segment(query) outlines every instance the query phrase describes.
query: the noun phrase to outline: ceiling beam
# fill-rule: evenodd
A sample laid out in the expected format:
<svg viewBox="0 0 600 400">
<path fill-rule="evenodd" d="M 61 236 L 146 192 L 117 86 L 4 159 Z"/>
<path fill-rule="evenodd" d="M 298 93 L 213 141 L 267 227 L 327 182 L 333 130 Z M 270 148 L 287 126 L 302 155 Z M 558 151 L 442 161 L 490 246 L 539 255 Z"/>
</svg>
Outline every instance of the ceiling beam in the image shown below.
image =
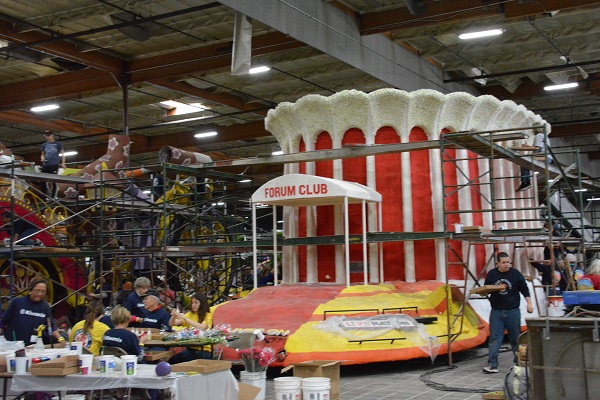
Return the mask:
<svg viewBox="0 0 600 400">
<path fill-rule="evenodd" d="M 37 45 L 29 48 L 36 50 L 58 57 L 83 64 L 95 69 L 116 74 L 120 74 L 125 70 L 126 64 L 124 61 L 99 51 L 80 52 L 75 45 L 63 40 L 61 41 L 54 41 Z M 41 42 L 48 40 L 49 36 L 38 31 L 16 32 L 12 24 L 6 21 L 0 20 L 0 38 L 19 45 L 30 43 Z"/>
<path fill-rule="evenodd" d="M 436 26 L 440 24 L 440 18 L 445 23 L 465 21 L 491 16 L 498 15 L 503 7 L 505 19 L 520 18 L 542 14 L 547 11 L 566 10 L 583 7 L 599 5 L 600 1 L 584 0 L 550 0 L 542 2 L 523 2 L 519 1 L 505 2 L 489 2 L 483 5 L 481 0 L 464 0 L 460 1 L 439 1 L 429 2 L 427 10 L 417 17 L 413 15 L 404 7 L 364 14 L 361 16 L 359 28 L 361 35 L 370 35 L 411 28 Z"/>
<path fill-rule="evenodd" d="M 556 124 L 552 124 L 552 131 L 550 137 L 554 138 L 557 137 L 571 137 L 575 136 L 596 135 L 600 135 L 600 121 L 596 122 L 578 123 L 575 121 L 571 121 L 567 124 L 561 125 L 560 123 Z"/>
<path fill-rule="evenodd" d="M 201 98 L 205 100 L 239 109 L 245 111 L 253 111 L 256 115 L 266 116 L 267 111 L 263 110 L 254 111 L 256 108 L 256 103 L 250 104 L 243 101 L 242 97 L 227 93 L 216 93 L 210 90 L 197 88 L 185 82 L 177 81 L 173 81 L 169 79 L 159 79 L 148 82 L 148 83 L 186 94 Z M 275 106 L 273 103 L 271 107 Z"/>
<path fill-rule="evenodd" d="M 40 132 L 46 129 L 50 129 L 55 132 L 66 131 L 73 132 L 82 135 L 92 135 L 108 131 L 104 128 L 87 128 L 81 123 L 59 119 L 45 119 L 24 111 L 16 110 L 6 111 L 0 112 L 0 120 L 8 122 L 31 125 L 31 126 L 40 128 Z"/>
<path fill-rule="evenodd" d="M 42 100 L 50 99 L 67 98 L 107 89 L 113 90 L 118 88 L 117 76 L 97 70 L 88 69 L 79 71 L 69 72 L 47 77 L 1 85 L 0 90 L 3 94 L 0 98 L 0 109 L 20 107 Z M 191 73 L 200 73 L 206 70 L 227 67 L 231 64 L 231 43 L 227 43 L 201 47 L 170 54 L 152 57 L 132 62 L 130 69 L 132 71 L 130 82 L 134 84 L 156 79 L 179 78 Z M 294 40 L 281 33 L 270 33 L 253 38 L 253 55 L 283 51 L 306 45 Z"/>
<path fill-rule="evenodd" d="M 478 19 L 484 17 L 498 15 L 497 7 L 489 6 L 487 7 L 483 6 L 481 0 L 465 0 L 461 1 L 449 1 L 429 2 L 426 11 L 417 17 L 409 12 L 408 8 L 403 7 L 394 9 L 368 13 L 361 16 L 359 31 L 361 35 L 369 35 L 410 28 L 432 26 L 440 24 L 439 18 L 444 18 L 444 22 L 453 22 L 467 20 Z"/>
</svg>

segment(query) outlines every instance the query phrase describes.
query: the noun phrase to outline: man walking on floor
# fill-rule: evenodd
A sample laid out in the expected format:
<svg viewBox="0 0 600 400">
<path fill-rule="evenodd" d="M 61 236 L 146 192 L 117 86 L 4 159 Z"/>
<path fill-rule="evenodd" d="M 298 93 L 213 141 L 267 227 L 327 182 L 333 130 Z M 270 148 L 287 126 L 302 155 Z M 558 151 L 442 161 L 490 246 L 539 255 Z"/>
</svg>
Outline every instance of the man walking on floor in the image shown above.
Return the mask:
<svg viewBox="0 0 600 400">
<path fill-rule="evenodd" d="M 496 268 L 489 271 L 485 279 L 485 285 L 505 285 L 504 289 L 490 294 L 491 311 L 489 319 L 490 333 L 488 347 L 488 365 L 482 369 L 484 373 L 498 373 L 498 357 L 506 329 L 514 356 L 514 363 L 517 364 L 518 341 L 520 330 L 521 315 L 520 310 L 520 293 L 524 296 L 527 303 L 527 312 L 532 314 L 533 308 L 529 290 L 524 277 L 520 272 L 512 268 L 509 256 L 504 252 L 499 252 L 497 256 Z"/>
</svg>

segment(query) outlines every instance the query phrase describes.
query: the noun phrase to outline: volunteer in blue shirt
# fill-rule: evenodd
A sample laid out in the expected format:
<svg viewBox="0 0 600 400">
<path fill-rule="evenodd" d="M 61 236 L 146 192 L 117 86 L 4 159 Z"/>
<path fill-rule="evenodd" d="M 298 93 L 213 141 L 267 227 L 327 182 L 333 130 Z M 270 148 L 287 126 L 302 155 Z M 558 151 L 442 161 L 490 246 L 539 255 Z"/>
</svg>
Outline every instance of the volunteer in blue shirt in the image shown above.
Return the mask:
<svg viewBox="0 0 600 400">
<path fill-rule="evenodd" d="M 149 279 L 145 277 L 139 277 L 134 282 L 133 287 L 133 291 L 126 299 L 123 305 L 131 313 L 132 317 L 130 325 L 135 327 L 139 327 L 142 318 L 146 315 L 146 311 L 142 297 L 148 291 L 151 286 L 151 283 Z"/>
<path fill-rule="evenodd" d="M 131 316 L 130 312 L 122 306 L 115 306 L 111 314 L 111 320 L 115 327 L 106 331 L 103 338 L 102 345 L 112 347 L 118 347 L 124 350 L 127 354 L 138 356 L 138 360 L 142 361 L 144 356 L 143 345 L 147 338 L 146 335 L 142 335 L 138 338 L 136 334 L 126 329 L 128 327 Z"/>
<path fill-rule="evenodd" d="M 41 168 L 41 172 L 45 173 L 58 174 L 59 165 L 66 168 L 64 151 L 61 144 L 54 139 L 54 133 L 50 130 L 46 130 L 44 134 L 47 141 L 41 145 L 41 156 L 40 158 L 42 163 Z M 56 196 L 56 184 L 53 182 L 47 182 L 47 194 L 50 198 Z"/>
<path fill-rule="evenodd" d="M 497 256 L 496 268 L 489 271 L 485 279 L 485 285 L 505 285 L 504 289 L 490 294 L 491 311 L 489 319 L 490 334 L 488 346 L 488 365 L 482 369 L 484 373 L 498 373 L 498 355 L 503 341 L 505 329 L 507 332 L 514 356 L 514 363 L 517 363 L 518 342 L 521 318 L 520 309 L 520 294 L 524 296 L 527 303 L 527 312 L 532 314 L 533 308 L 528 287 L 524 277 L 520 272 L 512 268 L 509 256 L 504 252 L 499 252 Z"/>
<path fill-rule="evenodd" d="M 146 294 L 143 301 L 146 309 L 146 313 L 143 319 L 142 323 L 142 327 L 148 328 L 165 329 L 170 331 L 171 329 L 169 324 L 171 316 L 162 306 L 160 300 L 156 295 L 152 294 Z"/>
<path fill-rule="evenodd" d="M 12 300 L 7 309 L 1 318 L 1 325 L 6 339 L 10 341 L 24 341 L 25 345 L 29 345 L 37 342 L 37 331 L 40 324 L 45 326 L 42 332 L 42 336 L 44 343 L 50 343 L 51 339 L 47 325 L 49 320 L 51 325 L 52 335 L 56 341 L 66 343 L 58 331 L 54 330 L 54 322 L 49 303 L 44 300 L 47 292 L 48 285 L 45 279 L 41 278 L 34 278 L 30 283 L 28 290 L 29 292 L 26 296 L 18 297 Z"/>
</svg>

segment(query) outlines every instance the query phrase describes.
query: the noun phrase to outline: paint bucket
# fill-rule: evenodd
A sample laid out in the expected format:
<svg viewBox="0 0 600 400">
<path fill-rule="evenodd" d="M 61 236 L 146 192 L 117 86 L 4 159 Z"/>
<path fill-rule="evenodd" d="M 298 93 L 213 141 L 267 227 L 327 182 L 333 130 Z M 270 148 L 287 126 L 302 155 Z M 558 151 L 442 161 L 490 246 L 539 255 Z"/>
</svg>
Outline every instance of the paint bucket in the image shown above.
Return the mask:
<svg viewBox="0 0 600 400">
<path fill-rule="evenodd" d="M 9 355 L 5 356 L 6 363 L 7 367 L 7 372 L 10 373 L 15 373 L 16 371 L 16 362 L 15 355 L 13 354 L 11 355 Z"/>
<path fill-rule="evenodd" d="M 30 357 L 16 357 L 15 360 L 15 374 L 23 374 L 27 372 L 29 368 Z"/>
<path fill-rule="evenodd" d="M 265 400 L 266 376 L 266 371 L 254 372 L 240 371 L 240 382 L 254 386 L 260 388 L 260 392 L 255 398 L 255 400 Z"/>
<path fill-rule="evenodd" d="M 461 223 L 455 223 L 454 225 L 454 229 L 455 233 L 463 233 L 464 225 Z"/>
<path fill-rule="evenodd" d="M 105 356 L 100 356 L 99 367 L 100 374 L 101 373 L 113 373 L 115 370 L 115 365 L 114 356 L 110 355 L 103 355 Z"/>
<path fill-rule="evenodd" d="M 274 385 L 276 400 L 301 400 L 301 388 L 302 378 L 298 377 L 279 377 L 274 379 Z"/>
<path fill-rule="evenodd" d="M 548 299 L 547 316 L 553 316 L 560 317 L 565 315 L 564 304 L 562 296 L 549 296 Z"/>
<path fill-rule="evenodd" d="M 330 400 L 330 389 L 331 385 L 330 378 L 322 377 L 309 377 L 304 379 L 303 377 L 301 386 L 302 390 L 303 400 Z"/>
<path fill-rule="evenodd" d="M 82 375 L 86 375 L 91 373 L 93 368 L 93 364 L 94 356 L 91 354 L 83 354 L 79 356 L 79 363 L 80 371 Z"/>
<path fill-rule="evenodd" d="M 136 375 L 137 371 L 137 361 L 138 357 L 135 355 L 125 355 L 120 357 L 122 361 L 122 371 L 124 376 L 131 376 Z"/>
</svg>

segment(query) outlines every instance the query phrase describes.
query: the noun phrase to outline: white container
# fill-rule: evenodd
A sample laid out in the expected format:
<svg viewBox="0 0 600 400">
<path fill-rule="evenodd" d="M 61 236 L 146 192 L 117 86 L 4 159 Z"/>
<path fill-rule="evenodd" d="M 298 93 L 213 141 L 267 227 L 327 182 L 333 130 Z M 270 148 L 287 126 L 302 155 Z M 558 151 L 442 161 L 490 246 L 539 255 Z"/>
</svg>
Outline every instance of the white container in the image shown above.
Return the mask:
<svg viewBox="0 0 600 400">
<path fill-rule="evenodd" d="M 255 398 L 255 400 L 265 400 L 266 378 L 266 371 L 254 372 L 240 371 L 240 382 L 254 386 L 260 388 L 260 392 Z"/>
<path fill-rule="evenodd" d="M 274 379 L 274 385 L 276 400 L 301 400 L 301 389 L 302 377 L 279 377 Z"/>
<path fill-rule="evenodd" d="M 83 355 L 79 355 L 79 360 L 80 372 L 84 375 L 86 375 L 92 372 L 93 368 L 93 364 L 94 356 L 91 354 L 81 354 Z"/>
<path fill-rule="evenodd" d="M 124 376 L 131 376 L 136 375 L 137 371 L 137 356 L 135 355 L 125 355 L 127 356 L 122 356 L 120 357 L 122 362 L 122 371 Z"/>
<path fill-rule="evenodd" d="M 454 226 L 455 233 L 463 233 L 464 225 L 461 223 L 455 223 Z"/>
<path fill-rule="evenodd" d="M 114 356 L 110 355 L 106 355 L 104 356 L 100 356 L 99 361 L 99 372 L 102 373 L 113 373 L 115 370 L 115 363 Z"/>
<path fill-rule="evenodd" d="M 78 341 L 75 341 L 70 343 L 70 349 L 76 351 L 77 353 L 77 355 L 82 355 L 83 343 Z"/>
<path fill-rule="evenodd" d="M 303 400 L 330 400 L 330 386 L 331 388 L 330 378 L 322 377 L 309 377 L 302 379 L 302 390 Z"/>
<path fill-rule="evenodd" d="M 7 367 L 7 372 L 10 373 L 15 373 L 16 371 L 16 358 L 14 354 L 13 355 L 9 355 L 5 356 Z"/>
<path fill-rule="evenodd" d="M 23 374 L 27 372 L 29 367 L 30 358 L 28 357 L 15 357 L 15 374 Z"/>
</svg>

